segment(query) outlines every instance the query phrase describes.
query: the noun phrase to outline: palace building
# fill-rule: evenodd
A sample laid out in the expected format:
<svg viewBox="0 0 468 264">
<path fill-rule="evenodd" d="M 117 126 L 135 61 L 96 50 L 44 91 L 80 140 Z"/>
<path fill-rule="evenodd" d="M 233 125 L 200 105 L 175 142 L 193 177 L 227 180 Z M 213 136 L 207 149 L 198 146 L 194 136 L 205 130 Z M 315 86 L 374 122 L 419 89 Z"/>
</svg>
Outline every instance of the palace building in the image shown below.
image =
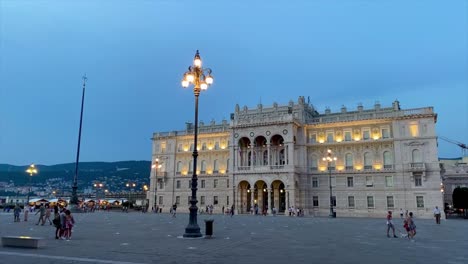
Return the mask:
<svg viewBox="0 0 468 264">
<path fill-rule="evenodd" d="M 199 124 L 198 146 L 193 145 L 193 124 L 187 122 L 185 130 L 179 131 L 154 133 L 152 139 L 152 161 L 159 160 L 159 166 L 151 171 L 150 189 L 147 194 L 150 206 L 159 207 L 167 213 L 173 204 L 178 204 L 178 212 L 188 212 L 193 162 L 192 152 L 195 146 L 199 151 L 197 163 L 198 186 L 197 197 L 199 210 L 204 210 L 209 205 L 213 205 L 215 213 L 221 213 L 221 208 L 230 208 L 234 205 L 236 214 L 249 214 L 254 207 L 258 207 L 260 212 L 266 209 L 270 215 L 273 208 L 280 214 L 287 213 L 289 207 L 302 208 L 306 215 L 329 216 L 331 202 L 338 217 L 385 217 L 387 210 L 397 211 L 401 208 L 412 212 L 418 217 L 432 217 L 432 211 L 435 206 L 443 207 L 443 198 L 440 190 L 441 178 L 437 149 L 437 138 L 435 128 L 437 116 L 432 107 L 412 109 L 401 109 L 398 101 L 393 102 L 392 107 L 383 107 L 377 102 L 372 109 L 365 109 L 360 104 L 356 110 L 350 111 L 343 107 L 335 113 L 326 108 L 325 113 L 320 113 L 301 96 L 297 102 L 290 101 L 288 105 L 275 104 L 266 108 L 261 104 L 254 108 L 236 106 L 229 122 L 224 119 L 221 123 Z M 337 161 L 324 161 L 329 149 Z M 330 198 L 330 181 L 333 193 Z"/>
</svg>

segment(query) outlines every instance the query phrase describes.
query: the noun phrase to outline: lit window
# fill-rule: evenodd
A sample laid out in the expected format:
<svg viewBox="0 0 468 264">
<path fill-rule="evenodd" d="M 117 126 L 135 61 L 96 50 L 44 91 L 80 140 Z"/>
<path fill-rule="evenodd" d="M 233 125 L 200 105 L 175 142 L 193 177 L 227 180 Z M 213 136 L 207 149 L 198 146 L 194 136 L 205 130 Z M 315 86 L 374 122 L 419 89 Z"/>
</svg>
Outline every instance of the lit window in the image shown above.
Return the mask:
<svg viewBox="0 0 468 264">
<path fill-rule="evenodd" d="M 417 124 L 413 124 L 409 126 L 410 131 L 410 135 L 413 137 L 418 137 L 419 135 L 419 126 Z"/>
</svg>

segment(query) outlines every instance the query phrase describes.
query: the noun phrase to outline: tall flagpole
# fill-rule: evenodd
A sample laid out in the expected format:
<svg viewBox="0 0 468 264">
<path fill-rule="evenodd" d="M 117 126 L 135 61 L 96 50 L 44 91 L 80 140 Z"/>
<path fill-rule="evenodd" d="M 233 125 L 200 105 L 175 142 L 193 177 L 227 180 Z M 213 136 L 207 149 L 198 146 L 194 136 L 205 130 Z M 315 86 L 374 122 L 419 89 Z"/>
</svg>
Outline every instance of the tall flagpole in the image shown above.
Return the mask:
<svg viewBox="0 0 468 264">
<path fill-rule="evenodd" d="M 82 98 L 81 105 L 80 122 L 79 129 L 78 142 L 76 159 L 75 170 L 72 189 L 72 196 L 70 202 L 74 208 L 75 209 L 77 209 L 78 205 L 78 200 L 77 191 L 78 185 L 77 187 L 77 182 L 79 167 L 79 158 L 80 152 L 81 134 L 82 128 L 83 110 L 84 106 L 85 90 L 87 78 L 85 73 L 82 79 L 83 79 L 83 85 Z"/>
</svg>

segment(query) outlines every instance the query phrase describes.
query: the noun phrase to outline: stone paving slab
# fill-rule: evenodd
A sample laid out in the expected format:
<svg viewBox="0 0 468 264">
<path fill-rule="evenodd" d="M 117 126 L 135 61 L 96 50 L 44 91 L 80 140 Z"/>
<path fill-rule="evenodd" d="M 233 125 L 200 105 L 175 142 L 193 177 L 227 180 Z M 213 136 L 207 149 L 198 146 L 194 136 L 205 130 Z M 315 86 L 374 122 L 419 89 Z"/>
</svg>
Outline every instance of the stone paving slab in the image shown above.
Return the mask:
<svg viewBox="0 0 468 264">
<path fill-rule="evenodd" d="M 76 224 L 71 241 L 54 240 L 54 229 L 51 225 L 35 226 L 35 216 L 28 222 L 14 223 L 12 214 L 0 214 L 0 236 L 19 235 L 45 237 L 45 247 L 37 249 L 0 248 L 0 263 L 32 263 L 36 264 L 55 263 L 111 263 L 120 264 L 153 263 L 309 263 L 433 263 L 468 264 L 468 220 L 446 220 L 440 226 L 429 220 L 415 219 L 418 233 L 414 242 L 401 238 L 386 238 L 385 216 L 380 219 L 356 218 L 302 218 L 282 216 L 272 217 L 241 215 L 232 217 L 220 215 L 199 215 L 198 222 L 204 234 L 204 219 L 214 218 L 214 237 L 210 239 L 185 239 L 181 237 L 188 222 L 188 214 L 179 214 L 176 219 L 167 214 L 153 214 L 110 212 L 97 212 L 93 213 L 75 215 Z M 402 231 L 402 220 L 394 219 L 395 226 Z"/>
</svg>

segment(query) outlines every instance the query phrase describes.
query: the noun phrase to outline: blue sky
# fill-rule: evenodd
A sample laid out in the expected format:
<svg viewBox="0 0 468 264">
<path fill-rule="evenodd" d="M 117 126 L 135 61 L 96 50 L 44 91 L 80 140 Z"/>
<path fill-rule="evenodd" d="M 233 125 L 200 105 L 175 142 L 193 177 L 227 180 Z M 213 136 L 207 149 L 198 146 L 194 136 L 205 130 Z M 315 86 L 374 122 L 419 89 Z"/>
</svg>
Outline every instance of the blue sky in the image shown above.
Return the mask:
<svg viewBox="0 0 468 264">
<path fill-rule="evenodd" d="M 443 1 L 369 0 L 226 1 L 112 0 L 60 0 L 0 0 L 0 162 L 21 165 L 33 162 L 44 164 L 75 162 L 82 83 L 81 78 L 84 73 L 88 75 L 80 161 L 151 160 L 151 132 L 182 130 L 186 121 L 193 121 L 193 92 L 180 87 L 181 76 L 192 61 L 195 51 L 199 48 L 205 66 L 213 69 L 215 84 L 200 96 L 200 121 L 228 119 L 236 104 L 254 107 L 261 101 L 264 105 L 285 104 L 301 95 L 310 96 L 311 103 L 322 113 L 328 105 L 335 112 L 343 105 L 354 110 L 359 102 L 369 109 L 377 101 L 388 107 L 397 98 L 404 109 L 432 106 L 438 114 L 437 131 L 439 135 L 468 144 L 468 79 L 467 2 L 462 0 Z M 439 157 L 457 157 L 461 155 L 460 147 L 440 140 Z"/>
</svg>

